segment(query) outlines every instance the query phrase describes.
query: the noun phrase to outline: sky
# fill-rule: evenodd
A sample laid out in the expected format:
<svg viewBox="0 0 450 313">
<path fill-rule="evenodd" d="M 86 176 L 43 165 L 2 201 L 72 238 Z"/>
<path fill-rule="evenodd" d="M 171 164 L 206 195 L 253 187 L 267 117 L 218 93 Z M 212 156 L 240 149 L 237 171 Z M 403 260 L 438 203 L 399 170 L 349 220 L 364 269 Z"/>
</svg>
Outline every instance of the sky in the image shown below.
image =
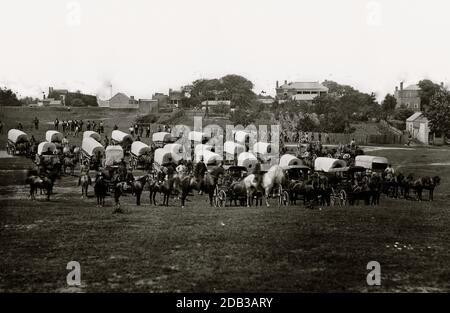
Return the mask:
<svg viewBox="0 0 450 313">
<path fill-rule="evenodd" d="M 110 98 L 110 84 L 114 93 L 121 92 L 140 98 L 149 98 L 156 92 L 167 93 L 169 88 L 177 89 L 199 78 L 218 78 L 228 74 L 239 74 L 251 80 L 255 86 L 254 91 L 274 95 L 276 81 L 316 81 L 333 80 L 343 84 L 349 84 L 364 92 L 375 92 L 379 101 L 388 93 L 392 93 L 401 80 L 406 86 L 425 78 L 450 85 L 450 17 L 450 0 L 308 0 L 162 0 L 81 0 L 75 1 L 53 0 L 0 0 L 0 86 L 7 86 L 22 96 L 40 97 L 50 86 L 94 94 L 103 99 Z"/>
</svg>

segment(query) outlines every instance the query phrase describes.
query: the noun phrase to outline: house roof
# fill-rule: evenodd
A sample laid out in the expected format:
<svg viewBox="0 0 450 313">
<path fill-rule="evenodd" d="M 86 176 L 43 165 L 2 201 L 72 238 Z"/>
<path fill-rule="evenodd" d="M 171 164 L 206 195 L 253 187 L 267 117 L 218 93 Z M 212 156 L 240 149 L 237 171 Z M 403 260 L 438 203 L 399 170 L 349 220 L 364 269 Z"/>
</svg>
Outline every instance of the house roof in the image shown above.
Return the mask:
<svg viewBox="0 0 450 313">
<path fill-rule="evenodd" d="M 115 94 L 111 99 L 119 97 L 123 98 L 124 97 L 128 99 L 130 99 L 128 96 L 123 93 L 119 92 L 120 93 Z"/>
<path fill-rule="evenodd" d="M 416 120 L 422 116 L 424 114 L 421 112 L 417 112 L 415 113 L 408 118 L 407 119 L 406 121 L 408 122 L 412 122 Z"/>
<path fill-rule="evenodd" d="M 415 84 L 413 84 L 408 86 L 403 90 L 418 91 L 422 88 L 420 88 L 419 85 Z"/>
<path fill-rule="evenodd" d="M 324 86 L 318 82 L 289 82 L 291 83 L 281 85 L 280 88 L 283 89 L 300 89 L 311 90 L 328 91 L 328 88 Z"/>
</svg>

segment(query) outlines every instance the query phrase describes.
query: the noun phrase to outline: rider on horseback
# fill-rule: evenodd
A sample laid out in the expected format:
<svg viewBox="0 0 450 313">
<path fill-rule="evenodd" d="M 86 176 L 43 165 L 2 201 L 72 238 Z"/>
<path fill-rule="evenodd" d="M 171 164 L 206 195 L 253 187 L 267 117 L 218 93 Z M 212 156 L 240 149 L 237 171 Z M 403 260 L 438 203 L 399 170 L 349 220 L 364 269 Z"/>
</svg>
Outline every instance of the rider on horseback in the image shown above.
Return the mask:
<svg viewBox="0 0 450 313">
<path fill-rule="evenodd" d="M 195 164 L 193 172 L 194 179 L 194 183 L 197 184 L 199 191 L 201 186 L 200 185 L 204 177 L 204 175 L 207 171 L 207 168 L 205 162 L 204 164 L 204 160 L 203 156 L 200 156 L 200 160 Z M 199 194 L 203 194 L 202 193 L 200 190 L 199 193 Z"/>
</svg>

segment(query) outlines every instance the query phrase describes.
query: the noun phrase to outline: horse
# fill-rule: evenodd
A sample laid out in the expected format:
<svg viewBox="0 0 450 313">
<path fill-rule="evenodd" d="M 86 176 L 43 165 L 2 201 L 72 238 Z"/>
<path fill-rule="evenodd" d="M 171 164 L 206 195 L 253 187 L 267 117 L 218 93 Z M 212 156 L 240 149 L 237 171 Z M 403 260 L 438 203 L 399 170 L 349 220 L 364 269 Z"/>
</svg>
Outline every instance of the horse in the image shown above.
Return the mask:
<svg viewBox="0 0 450 313">
<path fill-rule="evenodd" d="M 97 200 L 97 206 L 104 206 L 106 194 L 107 194 L 108 184 L 103 175 L 98 175 L 95 181 L 94 188 L 94 192 L 96 196 Z"/>
<path fill-rule="evenodd" d="M 157 205 L 156 200 L 156 196 L 159 191 L 158 178 L 157 180 L 156 174 L 150 175 L 149 173 L 148 180 L 148 185 L 149 193 L 150 205 Z"/>
<path fill-rule="evenodd" d="M 428 190 L 429 192 L 429 201 L 433 201 L 434 199 L 433 198 L 434 190 L 440 183 L 440 177 L 438 176 L 430 177 L 426 176 L 418 179 L 413 182 L 410 186 L 410 188 L 414 190 L 416 192 L 417 196 L 417 200 L 422 201 L 422 194 L 423 190 Z"/>
<path fill-rule="evenodd" d="M 136 179 L 132 182 L 132 195 L 133 193 L 136 197 L 136 205 L 139 206 L 140 206 L 141 202 L 140 201 L 141 197 L 144 187 L 149 180 L 149 175 L 144 175 Z"/>
<path fill-rule="evenodd" d="M 62 162 L 63 172 L 65 174 L 67 174 L 67 168 L 71 169 L 70 170 L 70 175 L 74 175 L 75 168 L 78 160 L 77 158 L 65 156 Z"/>
<path fill-rule="evenodd" d="M 370 205 L 379 205 L 380 203 L 380 199 L 382 188 L 382 181 L 381 177 L 377 174 L 370 176 L 368 185 L 371 195 Z"/>
<path fill-rule="evenodd" d="M 166 175 L 162 172 L 160 172 L 158 176 L 157 189 L 159 192 L 163 194 L 163 206 L 169 206 L 169 199 L 171 194 L 174 189 L 174 183 L 175 179 L 173 173 L 171 172 Z"/>
<path fill-rule="evenodd" d="M 247 206 L 250 206 L 251 199 L 255 192 L 262 190 L 264 194 L 266 205 L 268 207 L 270 206 L 268 200 L 274 187 L 277 186 L 279 187 L 279 194 L 281 194 L 283 186 L 286 184 L 286 179 L 283 168 L 278 165 L 274 165 L 269 169 L 267 173 L 263 174 L 261 179 L 260 175 L 252 174 L 249 175 L 243 179 L 243 183 L 245 187 L 247 198 Z"/>
<path fill-rule="evenodd" d="M 119 200 L 120 196 L 126 193 L 130 193 L 136 196 L 136 205 L 140 207 L 140 201 L 143 190 L 148 178 L 147 174 L 142 176 L 137 179 L 133 177 L 132 173 L 128 173 L 125 181 L 120 181 L 116 183 L 114 190 L 114 197 L 116 205 L 118 206 L 120 205 Z"/>
<path fill-rule="evenodd" d="M 35 195 L 36 195 L 38 189 L 45 190 L 46 192 L 46 198 L 49 202 L 51 193 L 52 193 L 55 180 L 59 178 L 60 177 L 58 172 L 54 170 L 41 177 L 30 173 L 29 174 L 26 180 L 26 183 L 30 185 L 30 197 L 33 201 L 34 200 L 36 199 Z"/>
<path fill-rule="evenodd" d="M 85 195 L 87 197 L 88 190 L 88 186 L 92 184 L 91 178 L 88 174 L 84 174 L 80 176 L 78 182 L 78 186 L 81 186 L 82 193 L 82 197 L 83 199 Z"/>
</svg>

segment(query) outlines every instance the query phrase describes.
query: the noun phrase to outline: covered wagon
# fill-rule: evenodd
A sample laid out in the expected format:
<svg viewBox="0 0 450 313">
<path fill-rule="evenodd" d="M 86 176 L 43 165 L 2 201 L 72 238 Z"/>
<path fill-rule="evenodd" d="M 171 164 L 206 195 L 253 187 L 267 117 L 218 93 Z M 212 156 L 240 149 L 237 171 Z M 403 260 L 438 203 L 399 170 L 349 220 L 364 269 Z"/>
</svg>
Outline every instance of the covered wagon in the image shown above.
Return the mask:
<svg viewBox="0 0 450 313">
<path fill-rule="evenodd" d="M 101 162 L 103 158 L 105 150 L 103 146 L 99 142 L 92 138 L 88 137 L 83 139 L 81 147 L 80 160 L 83 164 L 88 164 L 90 168 L 97 169 Z"/>
<path fill-rule="evenodd" d="M 12 155 L 19 154 L 25 155 L 29 153 L 30 144 L 28 136 L 26 133 L 20 130 L 14 129 L 12 129 L 8 131 L 8 140 L 6 148 L 7 153 Z"/>
<path fill-rule="evenodd" d="M 57 148 L 55 144 L 50 142 L 45 141 L 38 144 L 37 150 L 34 161 L 39 167 L 39 172 L 44 172 L 56 169 L 60 169 L 59 164 L 60 166 L 60 161 L 59 156 L 55 153 L 57 152 Z"/>
<path fill-rule="evenodd" d="M 126 133 L 119 130 L 113 130 L 111 136 L 111 141 L 112 145 L 120 145 L 124 150 L 126 152 L 130 150 L 133 139 L 131 135 Z"/>
<path fill-rule="evenodd" d="M 273 144 L 265 142 L 258 142 L 254 144 L 253 149 L 253 153 L 258 157 L 265 163 L 269 163 L 272 161 L 272 157 L 276 156 L 278 151 L 277 152 L 277 147 Z"/>
<path fill-rule="evenodd" d="M 165 150 L 170 151 L 171 154 L 174 161 L 177 162 L 182 159 L 183 159 L 183 157 L 186 152 L 184 147 L 180 144 L 176 143 L 171 143 L 173 144 L 166 144 L 164 147 Z"/>
<path fill-rule="evenodd" d="M 212 145 L 204 144 L 197 144 L 194 149 L 194 151 L 195 155 L 200 154 L 201 154 L 205 151 L 215 152 L 213 151 L 214 147 Z"/>
<path fill-rule="evenodd" d="M 165 144 L 172 143 L 172 135 L 168 132 L 157 132 L 152 134 L 152 141 L 154 145 L 158 148 L 163 148 Z"/>
<path fill-rule="evenodd" d="M 94 139 L 99 142 L 101 142 L 101 137 L 97 132 L 93 131 L 85 131 L 83 134 L 83 138 L 89 138 L 89 137 Z"/>
<path fill-rule="evenodd" d="M 290 154 L 286 154 L 280 157 L 279 164 L 280 166 L 285 169 L 290 167 L 293 166 L 302 166 L 304 165 L 302 160 L 301 160 L 295 156 Z"/>
<path fill-rule="evenodd" d="M 154 162 L 161 166 L 165 166 L 170 164 L 174 164 L 175 162 L 175 160 L 174 160 L 171 152 L 170 151 L 163 148 L 159 148 L 155 150 L 154 157 Z"/>
<path fill-rule="evenodd" d="M 202 153 L 196 154 L 196 162 L 198 162 L 202 160 L 203 158 L 203 162 L 208 166 L 215 166 L 219 165 L 222 160 L 222 158 L 219 154 L 206 150 L 205 149 Z"/>
<path fill-rule="evenodd" d="M 258 161 L 255 155 L 249 152 L 244 152 L 238 155 L 238 166 L 242 166 L 246 167 L 248 171 L 252 171 L 255 166 L 255 165 Z"/>
<path fill-rule="evenodd" d="M 133 169 L 139 168 L 143 168 L 148 169 L 151 167 L 152 158 L 151 155 L 152 149 L 146 144 L 140 141 L 136 141 L 132 143 L 131 148 L 131 153 L 130 164 Z"/>
<path fill-rule="evenodd" d="M 239 143 L 245 146 L 246 145 L 248 145 L 250 141 L 250 133 L 246 131 L 241 130 L 234 132 L 234 138 L 235 142 Z"/>
<path fill-rule="evenodd" d="M 329 172 L 334 170 L 332 169 L 341 168 L 345 168 L 347 165 L 346 161 L 338 159 L 331 158 L 325 157 L 319 157 L 315 159 L 314 164 L 314 170 L 316 171 Z"/>
<path fill-rule="evenodd" d="M 45 155 L 51 155 L 55 154 L 56 150 L 57 149 L 55 144 L 50 142 L 44 141 L 39 144 L 37 150 L 37 154 L 38 156 Z"/>
<path fill-rule="evenodd" d="M 204 132 L 195 131 L 191 131 L 188 135 L 188 140 L 192 142 L 195 142 L 204 144 L 209 140 L 210 136 L 209 136 Z"/>
<path fill-rule="evenodd" d="M 104 166 L 107 167 L 111 167 L 120 162 L 124 157 L 124 152 L 123 148 L 119 145 L 110 145 L 106 147 L 105 152 Z"/>
<path fill-rule="evenodd" d="M 53 130 L 48 130 L 45 137 L 46 139 L 46 141 L 54 143 L 61 143 L 64 137 L 63 134 L 57 131 Z"/>
<path fill-rule="evenodd" d="M 388 164 L 388 159 L 384 157 L 365 155 L 357 155 L 355 159 L 355 166 L 359 166 L 368 169 L 376 171 L 384 171 L 387 167 L 389 163 Z"/>
<path fill-rule="evenodd" d="M 241 144 L 231 141 L 226 141 L 224 144 L 224 155 L 227 165 L 232 165 L 237 164 L 238 155 L 246 151 L 245 146 Z"/>
</svg>

